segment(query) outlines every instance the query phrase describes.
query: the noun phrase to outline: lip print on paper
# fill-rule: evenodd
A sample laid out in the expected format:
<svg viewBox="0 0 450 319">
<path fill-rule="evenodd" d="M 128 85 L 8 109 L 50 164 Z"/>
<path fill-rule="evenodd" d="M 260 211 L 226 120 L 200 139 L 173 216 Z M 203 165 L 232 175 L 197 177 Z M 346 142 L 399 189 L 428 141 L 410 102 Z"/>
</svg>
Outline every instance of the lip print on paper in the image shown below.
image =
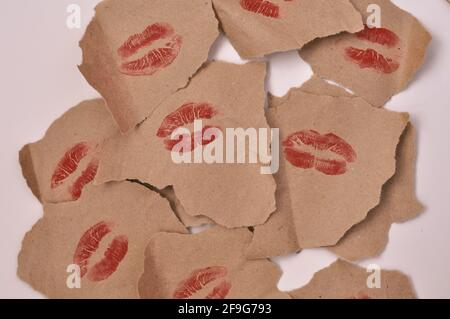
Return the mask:
<svg viewBox="0 0 450 319">
<path fill-rule="evenodd" d="M 386 74 L 391 74 L 398 70 L 400 64 L 392 58 L 386 57 L 374 49 L 370 48 L 366 49 L 360 49 L 350 46 L 345 49 L 345 54 L 348 59 L 362 68 L 368 68 Z M 357 38 L 363 41 L 367 41 L 371 43 L 380 45 L 392 49 L 401 41 L 395 33 L 385 28 L 370 28 L 366 25 L 363 30 L 355 34 Z"/>
<path fill-rule="evenodd" d="M 211 120 L 217 113 L 216 109 L 208 103 L 194 103 L 190 102 L 184 104 L 165 118 L 159 128 L 157 134 L 158 138 L 164 138 L 164 144 L 166 149 L 171 151 L 177 144 L 186 138 L 184 135 L 178 136 L 178 139 L 171 140 L 171 134 L 180 127 L 194 123 L 195 120 Z M 211 128 L 221 129 L 217 126 L 205 125 L 201 132 L 194 132 L 191 136 L 191 141 L 189 145 L 184 145 L 183 150 L 189 152 L 195 149 L 199 144 L 206 145 L 210 144 L 216 139 L 213 135 L 211 139 L 206 140 L 203 136 L 206 131 Z"/>
<path fill-rule="evenodd" d="M 245 10 L 262 15 L 267 17 L 274 18 L 279 18 L 280 16 L 280 7 L 276 4 L 270 1 L 266 0 L 239 0 L 240 2 L 241 7 Z M 293 1 L 294 0 L 283 0 L 287 2 Z"/>
<path fill-rule="evenodd" d="M 113 225 L 112 223 L 102 221 L 93 226 L 82 235 L 74 254 L 73 261 L 79 266 L 81 271 L 80 275 L 84 278 L 85 274 L 89 280 L 95 282 L 102 281 L 108 278 L 115 272 L 126 255 L 128 250 L 128 240 L 127 236 L 121 235 L 115 237 L 110 243 L 101 260 L 89 268 L 89 261 L 93 254 L 98 250 L 100 243 L 104 237 L 112 231 Z"/>
<path fill-rule="evenodd" d="M 149 26 L 141 33 L 130 36 L 117 51 L 123 62 L 120 67 L 120 72 L 127 75 L 137 76 L 142 75 L 152 75 L 158 71 L 165 68 L 174 62 L 180 52 L 182 44 L 182 37 L 176 33 L 171 25 L 167 23 L 156 23 Z M 150 46 L 157 40 L 165 40 L 166 42 L 160 47 L 152 49 L 139 58 L 129 61 L 125 60 L 136 54 L 141 50 Z"/>
<path fill-rule="evenodd" d="M 193 271 L 187 279 L 180 282 L 173 294 L 173 299 L 187 299 L 195 294 L 204 290 L 207 285 L 216 281 L 218 281 L 226 276 L 228 272 L 226 267 L 218 266 L 214 266 Z M 231 288 L 231 283 L 225 280 L 222 280 L 206 295 L 205 299 L 224 299 L 228 294 Z"/>
<path fill-rule="evenodd" d="M 67 151 L 58 163 L 51 178 L 51 189 L 56 189 L 62 186 L 65 180 L 67 179 L 76 172 L 82 159 L 86 157 L 94 149 L 88 142 L 82 142 L 75 145 Z M 69 188 L 69 191 L 73 200 L 77 200 L 81 196 L 83 188 L 95 178 L 98 168 L 99 162 L 97 158 L 93 158 L 88 164 L 81 174 L 73 183 Z"/>
<path fill-rule="evenodd" d="M 296 167 L 304 169 L 314 169 L 326 175 L 341 175 L 347 173 L 347 163 L 352 163 L 356 161 L 357 155 L 351 146 L 341 138 L 332 133 L 323 135 L 313 130 L 304 130 L 292 134 L 283 142 L 284 154 L 287 161 Z"/>
</svg>

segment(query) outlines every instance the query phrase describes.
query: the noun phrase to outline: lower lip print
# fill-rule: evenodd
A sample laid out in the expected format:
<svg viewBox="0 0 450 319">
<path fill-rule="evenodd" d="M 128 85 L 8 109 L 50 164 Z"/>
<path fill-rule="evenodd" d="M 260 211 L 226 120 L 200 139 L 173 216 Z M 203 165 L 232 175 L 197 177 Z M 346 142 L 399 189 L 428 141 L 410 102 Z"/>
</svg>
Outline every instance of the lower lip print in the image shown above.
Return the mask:
<svg viewBox="0 0 450 319">
<path fill-rule="evenodd" d="M 222 281 L 220 284 L 215 287 L 214 288 L 211 293 L 210 293 L 204 298 L 207 299 L 225 299 L 229 292 L 231 288 L 231 283 L 227 281 Z"/>
<path fill-rule="evenodd" d="M 118 50 L 118 55 L 123 59 L 130 57 L 140 49 L 150 45 L 155 41 L 161 39 L 166 39 L 169 41 L 162 47 L 151 50 L 142 57 L 133 61 L 123 62 L 120 67 L 120 72 L 127 75 L 137 76 L 140 75 L 151 75 L 173 63 L 178 56 L 180 52 L 182 44 L 182 37 L 174 33 L 173 27 L 166 23 L 157 23 L 149 26 L 140 34 L 132 35 Z"/>
<path fill-rule="evenodd" d="M 363 50 L 352 47 L 348 47 L 345 51 L 346 57 L 350 59 L 353 62 L 360 66 L 360 68 L 369 68 L 375 70 L 384 74 L 389 74 L 393 73 L 398 70 L 399 66 L 400 66 L 398 62 L 396 62 L 389 58 L 385 58 L 384 56 L 373 49 L 369 49 Z"/>
<path fill-rule="evenodd" d="M 313 168 L 326 175 L 341 175 L 346 173 L 347 169 L 347 163 L 351 163 L 355 161 L 357 156 L 352 147 L 342 139 L 334 134 L 330 133 L 322 135 L 313 130 L 306 130 L 304 131 L 300 131 L 290 135 L 283 143 L 286 160 L 296 167 L 304 169 L 309 169 Z M 342 159 L 328 159 L 318 157 L 308 152 L 297 149 L 297 147 L 301 147 L 303 145 L 309 146 L 318 151 L 329 151 L 342 157 Z"/>
<path fill-rule="evenodd" d="M 78 177 L 71 187 L 70 190 L 71 195 L 73 200 L 77 200 L 81 197 L 82 191 L 85 186 L 93 181 L 97 173 L 99 162 L 97 159 L 93 159 L 88 165 L 87 167 L 82 173 L 80 177 Z"/>
<path fill-rule="evenodd" d="M 74 254 L 73 260 L 75 264 L 79 265 L 81 271 L 80 276 L 83 277 L 88 273 L 88 279 L 92 281 L 101 281 L 106 279 L 114 273 L 125 256 L 128 250 L 128 241 L 126 236 L 116 236 L 111 243 L 109 247 L 106 251 L 102 260 L 96 264 L 89 270 L 88 266 L 89 260 L 94 252 L 99 248 L 99 245 L 103 238 L 112 231 L 113 224 L 103 221 L 91 227 L 91 228 L 84 233 L 79 242 Z"/>
<path fill-rule="evenodd" d="M 208 284 L 214 281 L 227 275 L 227 268 L 220 266 L 214 266 L 193 271 L 189 277 L 185 280 L 179 283 L 173 295 L 173 299 L 186 299 L 190 297 L 197 292 L 201 290 Z M 231 283 L 223 281 L 213 289 L 207 296 L 210 299 L 224 299 L 228 293 L 231 288 Z"/>
<path fill-rule="evenodd" d="M 196 132 L 192 135 L 189 143 L 185 145 L 183 144 L 182 152 L 190 152 L 194 150 L 199 144 L 204 146 L 209 144 L 215 141 L 216 137 L 212 135 L 211 139 L 205 139 L 205 134 L 208 129 L 216 129 L 220 130 L 220 128 L 216 126 L 204 126 L 201 132 Z M 180 143 L 183 140 L 188 140 L 188 136 L 181 135 L 176 140 L 170 139 L 165 139 L 164 142 L 166 149 L 172 151 L 176 145 Z"/>
</svg>

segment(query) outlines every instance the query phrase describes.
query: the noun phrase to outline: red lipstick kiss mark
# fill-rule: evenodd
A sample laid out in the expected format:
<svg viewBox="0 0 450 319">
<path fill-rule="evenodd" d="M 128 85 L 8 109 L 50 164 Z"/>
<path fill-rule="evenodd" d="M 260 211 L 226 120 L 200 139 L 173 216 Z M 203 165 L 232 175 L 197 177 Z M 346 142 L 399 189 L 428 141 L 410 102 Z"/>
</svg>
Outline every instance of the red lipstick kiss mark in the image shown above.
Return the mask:
<svg viewBox="0 0 450 319">
<path fill-rule="evenodd" d="M 279 18 L 280 16 L 280 10 L 279 6 L 269 1 L 263 0 L 240 0 L 240 4 L 243 9 L 248 11 L 272 18 Z M 294 0 L 292 0 L 285 0 L 283 1 L 290 2 Z"/>
<path fill-rule="evenodd" d="M 383 55 L 375 50 L 370 48 L 365 50 L 352 47 L 347 47 L 345 50 L 345 54 L 348 59 L 361 67 L 359 68 L 367 68 L 375 70 L 384 74 L 391 74 L 398 70 L 400 64 L 396 61 Z M 393 32 L 384 28 L 370 28 L 366 25 L 363 31 L 356 33 L 356 37 L 361 40 L 366 40 L 372 43 L 379 44 L 391 48 L 395 47 L 398 44 L 399 40 L 398 36 Z"/>
<path fill-rule="evenodd" d="M 346 173 L 347 169 L 347 163 L 351 163 L 355 161 L 357 157 L 356 153 L 350 145 L 342 139 L 334 134 L 330 133 L 322 135 L 313 130 L 304 130 L 292 134 L 283 142 L 285 158 L 294 166 L 305 169 L 309 169 L 313 168 L 326 175 L 341 175 Z M 328 151 L 338 155 L 343 159 L 328 159 L 319 157 L 309 152 L 298 149 L 306 146 L 307 147 L 311 147 L 316 151 Z"/>
<path fill-rule="evenodd" d="M 206 285 L 227 275 L 227 271 L 226 267 L 218 266 L 214 266 L 193 271 L 189 277 L 185 280 L 181 281 L 178 285 L 173 295 L 173 299 L 186 299 L 190 297 L 194 294 L 203 289 Z M 231 283 L 227 281 L 223 280 L 216 286 L 213 289 L 206 297 L 208 299 L 224 299 L 228 294 L 231 288 Z"/>
<path fill-rule="evenodd" d="M 89 269 L 88 266 L 89 260 L 94 252 L 99 248 L 99 245 L 103 238 L 112 231 L 113 223 L 108 223 L 103 221 L 95 225 L 85 232 L 79 241 L 73 259 L 75 264 L 79 265 L 81 272 L 81 277 L 84 277 L 87 273 L 87 278 L 91 281 L 98 282 L 106 279 L 112 275 L 117 269 L 119 265 L 126 255 L 128 250 L 128 241 L 127 237 L 123 235 L 115 237 L 104 254 L 104 258 Z"/>
<path fill-rule="evenodd" d="M 206 119 L 211 119 L 218 113 L 213 106 L 207 103 L 186 103 L 166 117 L 158 129 L 157 136 L 161 138 L 165 138 L 164 143 L 167 150 L 171 150 L 181 141 L 187 137 L 179 135 L 178 140 L 172 140 L 170 137 L 173 132 L 179 127 L 193 123 L 195 120 Z M 206 145 L 212 143 L 215 139 L 214 135 L 210 140 L 206 140 L 203 136 L 207 129 L 213 128 L 220 129 L 219 127 L 213 126 L 204 126 L 201 132 L 194 132 L 191 136 L 191 141 L 190 145 L 185 145 L 184 150 L 188 152 L 196 148 L 199 144 Z"/>
<path fill-rule="evenodd" d="M 181 49 L 182 43 L 182 37 L 176 34 L 172 26 L 166 23 L 154 23 L 156 24 L 149 25 L 142 33 L 133 35 L 128 38 L 117 51 L 119 56 L 124 60 L 130 57 L 136 53 L 141 49 L 149 46 L 158 40 L 162 39 L 167 40 L 164 46 L 151 50 L 138 59 L 122 63 L 120 67 L 120 72 L 127 75 L 137 76 L 138 75 L 151 75 L 160 70 L 172 64 L 177 57 Z"/>
<path fill-rule="evenodd" d="M 77 144 L 67 151 L 59 162 L 51 178 L 51 189 L 55 189 L 61 186 L 66 179 L 73 174 L 78 168 L 80 161 L 88 155 L 92 148 L 87 142 L 82 142 Z M 94 158 L 89 163 L 86 169 L 82 173 L 80 177 L 78 177 L 69 189 L 71 195 L 73 200 L 77 200 L 81 195 L 83 188 L 95 178 L 98 168 L 98 160 Z"/>
</svg>

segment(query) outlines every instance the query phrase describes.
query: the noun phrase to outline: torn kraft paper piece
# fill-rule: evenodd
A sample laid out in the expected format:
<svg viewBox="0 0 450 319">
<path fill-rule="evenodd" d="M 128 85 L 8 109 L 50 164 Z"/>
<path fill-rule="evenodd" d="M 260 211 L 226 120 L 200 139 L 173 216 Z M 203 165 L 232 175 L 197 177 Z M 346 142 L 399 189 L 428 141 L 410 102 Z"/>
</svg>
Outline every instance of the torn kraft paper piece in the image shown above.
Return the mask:
<svg viewBox="0 0 450 319">
<path fill-rule="evenodd" d="M 79 68 L 87 80 L 105 99 L 122 132 L 126 132 L 152 114 L 155 109 L 169 96 L 187 84 L 190 78 L 207 59 L 210 47 L 219 34 L 217 21 L 210 0 L 151 0 L 106 0 L 97 5 L 95 16 L 87 28 L 85 36 L 80 43 L 83 53 L 83 63 Z"/>
<path fill-rule="evenodd" d="M 376 4 L 380 9 L 381 24 L 376 27 L 366 25 L 363 30 L 354 34 L 347 33 L 316 40 L 304 47 L 300 52 L 301 57 L 310 64 L 315 74 L 322 78 L 334 81 L 351 90 L 354 94 L 363 98 L 371 104 L 378 107 L 383 106 L 391 97 L 405 88 L 423 63 L 427 47 L 431 39 L 430 35 L 415 17 L 397 7 L 389 0 L 351 0 L 353 4 L 363 16 L 365 20 L 374 14 L 370 9 Z"/>
<path fill-rule="evenodd" d="M 168 299 L 225 299 L 248 298 L 289 298 L 289 295 L 278 290 L 277 284 L 281 276 L 281 271 L 277 265 L 268 260 L 248 261 L 245 256 L 245 249 L 251 238 L 251 232 L 245 229 L 228 230 L 220 227 L 215 227 L 195 235 L 184 235 L 161 233 L 154 236 L 147 247 L 145 255 L 145 270 L 139 281 L 139 292 L 141 297 L 147 299 L 163 298 Z"/>
<path fill-rule="evenodd" d="M 391 224 L 403 222 L 416 217 L 424 208 L 415 196 L 415 159 L 416 155 L 415 140 L 415 130 L 410 123 L 406 129 L 397 148 L 397 160 L 396 173 L 383 187 L 380 204 L 370 212 L 365 220 L 351 228 L 337 244 L 329 249 L 342 258 L 352 261 L 379 255 L 387 245 Z"/>
<path fill-rule="evenodd" d="M 83 188 L 93 180 L 97 172 L 99 163 L 98 153 L 99 147 L 104 140 L 118 133 L 118 128 L 109 113 L 103 100 L 97 99 L 83 102 L 72 108 L 50 126 L 43 139 L 35 143 L 29 144 L 22 148 L 19 155 L 22 172 L 33 194 L 42 202 L 54 203 L 77 200 L 81 195 Z"/>
<path fill-rule="evenodd" d="M 350 263 L 340 260 L 338 260 L 328 267 L 323 269 L 316 273 L 311 281 L 306 286 L 288 293 L 295 299 L 415 299 L 416 297 L 412 284 L 407 276 L 398 271 L 375 269 L 370 268 L 366 269 Z"/>
<path fill-rule="evenodd" d="M 362 15 L 356 10 L 348 0 L 317 0 L 313 1 L 307 0 L 213 0 L 214 8 L 221 23 L 222 28 L 241 57 L 246 58 L 262 57 L 271 53 L 300 49 L 307 43 L 315 39 L 332 35 L 345 31 L 352 32 L 363 30 Z"/>
<path fill-rule="evenodd" d="M 275 184 L 272 174 L 261 174 L 263 165 L 258 157 L 254 163 L 248 159 L 257 153 L 250 146 L 246 136 L 238 134 L 230 138 L 224 137 L 230 129 L 258 129 L 270 133 L 264 114 L 264 104 L 265 100 L 264 83 L 266 68 L 265 63 L 250 63 L 243 65 L 236 65 L 222 62 L 211 62 L 191 80 L 188 87 L 171 96 L 151 117 L 127 135 L 111 138 L 102 148 L 99 171 L 96 178 L 97 183 L 129 179 L 135 179 L 161 189 L 172 185 L 177 196 L 188 215 L 195 216 L 206 216 L 216 223 L 231 228 L 263 224 L 275 209 Z M 205 128 L 213 128 L 215 133 L 208 138 L 203 134 Z M 238 137 L 244 137 L 246 147 L 242 150 L 239 146 Z M 195 128 L 195 122 L 202 121 L 203 128 Z M 173 136 L 179 129 L 183 129 L 182 135 Z M 242 155 L 246 157 L 241 163 L 236 159 Z M 182 161 L 175 160 L 174 157 L 182 157 Z M 184 147 L 178 149 L 180 141 Z M 206 160 L 207 154 L 214 154 Z M 228 161 L 230 153 L 233 161 Z"/>
<path fill-rule="evenodd" d="M 38 291 L 51 298 L 138 298 L 138 280 L 143 271 L 143 259 L 146 246 L 153 235 L 159 232 L 168 232 L 187 233 L 186 229 L 177 219 L 166 201 L 157 194 L 136 183 L 120 182 L 97 186 L 89 185 L 79 200 L 74 202 L 44 205 L 44 215 L 25 236 L 18 259 L 18 276 Z"/>
<path fill-rule="evenodd" d="M 306 248 L 334 245 L 353 225 L 363 220 L 369 211 L 379 203 L 381 187 L 395 173 L 395 151 L 401 135 L 408 121 L 408 115 L 374 108 L 359 98 L 352 98 L 321 96 L 299 92 L 292 93 L 290 100 L 279 107 L 269 110 L 268 117 L 271 126 L 280 128 L 281 152 L 279 179 L 289 190 L 289 202 L 299 247 Z"/>
<path fill-rule="evenodd" d="M 274 176 L 277 184 L 276 198 L 277 208 L 276 212 L 271 215 L 266 223 L 254 228 L 252 241 L 248 248 L 247 254 L 250 259 L 277 257 L 300 251 L 300 247 L 298 243 L 293 222 L 292 211 L 290 203 L 290 190 L 286 182 L 286 178 L 282 170 Z M 273 96 L 269 92 L 269 109 L 277 107 L 288 101 L 295 92 L 302 92 L 321 95 L 349 97 L 352 96 L 343 89 L 328 83 L 313 75 L 310 80 L 304 83 L 301 87 L 292 89 L 288 93 L 282 97 Z"/>
</svg>

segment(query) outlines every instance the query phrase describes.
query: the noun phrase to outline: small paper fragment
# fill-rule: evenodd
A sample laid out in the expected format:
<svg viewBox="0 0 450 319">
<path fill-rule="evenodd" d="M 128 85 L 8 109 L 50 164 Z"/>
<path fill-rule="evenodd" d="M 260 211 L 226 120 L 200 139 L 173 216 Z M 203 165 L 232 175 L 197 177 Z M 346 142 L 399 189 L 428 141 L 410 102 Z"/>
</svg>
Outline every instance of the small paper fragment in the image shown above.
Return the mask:
<svg viewBox="0 0 450 319">
<path fill-rule="evenodd" d="M 282 272 L 277 265 L 268 260 L 248 261 L 245 257 L 245 249 L 251 238 L 251 232 L 245 229 L 226 230 L 220 227 L 214 227 L 201 233 L 193 235 L 183 235 L 164 233 L 158 234 L 152 238 L 146 250 L 144 272 L 139 282 L 139 292 L 141 297 L 145 299 L 154 299 L 158 298 L 167 299 L 235 299 L 252 298 L 256 299 L 275 298 L 280 299 L 289 298 L 289 295 L 278 290 L 277 285 Z"/>
<path fill-rule="evenodd" d="M 80 197 L 84 187 L 93 181 L 98 169 L 98 151 L 104 140 L 118 133 L 118 129 L 103 100 L 97 99 L 83 102 L 67 111 L 64 115 L 53 123 L 47 131 L 43 139 L 35 143 L 29 144 L 23 147 L 19 154 L 19 158 L 23 175 L 34 195 L 43 203 L 56 203 L 76 200 Z"/>
<path fill-rule="evenodd" d="M 143 271 L 143 258 L 146 246 L 153 235 L 159 232 L 168 232 L 187 233 L 186 229 L 176 218 L 167 202 L 157 194 L 136 183 L 120 182 L 97 186 L 89 185 L 79 200 L 74 202 L 44 205 L 44 215 L 25 236 L 18 259 L 18 276 L 38 291 L 51 298 L 138 298 L 138 280 Z"/>
<path fill-rule="evenodd" d="M 208 58 L 209 49 L 219 34 L 217 21 L 212 6 L 211 0 L 151 0 L 104 0 L 96 8 L 96 15 L 90 23 L 80 44 L 83 54 L 83 62 L 79 69 L 87 80 L 104 98 L 122 132 L 127 132 L 153 113 L 158 106 L 179 89 L 185 86 L 191 77 Z"/>
<path fill-rule="evenodd" d="M 371 270 L 371 271 L 342 260 L 338 260 L 328 267 L 323 269 L 316 273 L 311 281 L 305 286 L 299 289 L 289 292 L 292 298 L 297 299 L 415 299 L 416 297 L 413 286 L 409 278 L 405 275 L 398 271 L 386 270 L 377 271 Z"/>
<path fill-rule="evenodd" d="M 225 33 L 242 58 L 255 58 L 264 56 L 272 53 L 300 49 L 307 43 L 315 39 L 332 35 L 345 31 L 350 32 L 360 31 L 363 27 L 361 16 L 348 0 L 317 0 L 313 1 L 305 0 L 213 0 L 215 10 Z"/>
<path fill-rule="evenodd" d="M 322 78 L 334 81 L 347 88 L 373 105 L 379 107 L 383 106 L 392 96 L 406 88 L 406 87 L 423 63 L 425 55 L 431 36 L 416 18 L 396 6 L 389 0 L 351 0 L 356 9 L 363 15 L 365 21 L 374 15 L 374 11 L 379 9 L 368 10 L 377 6 L 380 10 L 381 24 L 375 27 L 366 25 L 364 30 L 354 34 L 345 33 L 313 41 L 300 51 L 301 57 L 310 64 L 315 74 Z"/>
</svg>

